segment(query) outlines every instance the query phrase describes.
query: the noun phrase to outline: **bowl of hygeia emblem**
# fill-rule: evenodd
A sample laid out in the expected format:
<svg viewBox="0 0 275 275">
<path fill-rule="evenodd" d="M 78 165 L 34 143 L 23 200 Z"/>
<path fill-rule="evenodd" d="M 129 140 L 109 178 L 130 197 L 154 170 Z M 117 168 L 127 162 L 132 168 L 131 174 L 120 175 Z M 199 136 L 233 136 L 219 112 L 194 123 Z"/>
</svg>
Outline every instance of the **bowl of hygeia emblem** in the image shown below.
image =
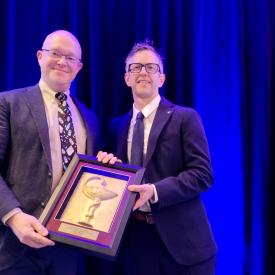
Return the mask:
<svg viewBox="0 0 275 275">
<path fill-rule="evenodd" d="M 82 191 L 86 197 L 90 198 L 90 204 L 83 218 L 79 223 L 79 224 L 91 227 L 93 227 L 92 222 L 95 216 L 95 212 L 100 206 L 102 201 L 110 200 L 111 199 L 115 198 L 118 194 L 108 189 L 108 185 L 104 178 L 102 177 L 97 176 L 95 177 L 91 177 L 87 179 L 83 186 Z"/>
</svg>

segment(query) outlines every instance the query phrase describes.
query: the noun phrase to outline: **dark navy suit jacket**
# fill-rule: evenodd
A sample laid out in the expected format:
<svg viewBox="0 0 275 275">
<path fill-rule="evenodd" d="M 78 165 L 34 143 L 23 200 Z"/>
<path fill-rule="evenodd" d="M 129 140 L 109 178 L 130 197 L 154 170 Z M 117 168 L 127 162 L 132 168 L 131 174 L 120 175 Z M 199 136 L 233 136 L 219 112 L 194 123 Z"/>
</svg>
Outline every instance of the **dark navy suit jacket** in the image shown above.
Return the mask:
<svg viewBox="0 0 275 275">
<path fill-rule="evenodd" d="M 1 222 L 2 217 L 14 208 L 19 207 L 26 213 L 33 215 L 38 218 L 51 195 L 52 173 L 52 165 L 48 127 L 43 99 L 38 85 L 34 86 L 0 93 L 0 270 L 8 267 L 23 253 L 25 246 L 21 244 L 11 230 Z M 87 130 L 87 140 L 86 153 L 91 155 L 95 153 L 95 149 L 97 128 L 97 122 L 94 114 L 92 113 L 76 100 L 74 101 L 81 114 Z"/>
<path fill-rule="evenodd" d="M 198 263 L 211 257 L 216 253 L 216 246 L 204 207 L 200 197 L 201 193 L 208 190 L 212 183 L 212 172 L 207 141 L 201 120 L 197 112 L 190 108 L 186 108 L 175 105 L 163 98 L 162 98 L 153 123 L 149 137 L 146 157 L 144 167 L 146 167 L 145 176 L 145 183 L 154 183 L 156 187 L 158 195 L 158 203 L 151 205 L 152 213 L 154 217 L 156 227 L 166 247 L 173 258 L 179 263 L 185 265 L 190 265 Z M 111 139 L 114 143 L 112 149 L 118 157 L 127 163 L 127 141 L 128 131 L 132 115 L 132 111 L 127 114 L 114 120 L 111 125 Z"/>
</svg>

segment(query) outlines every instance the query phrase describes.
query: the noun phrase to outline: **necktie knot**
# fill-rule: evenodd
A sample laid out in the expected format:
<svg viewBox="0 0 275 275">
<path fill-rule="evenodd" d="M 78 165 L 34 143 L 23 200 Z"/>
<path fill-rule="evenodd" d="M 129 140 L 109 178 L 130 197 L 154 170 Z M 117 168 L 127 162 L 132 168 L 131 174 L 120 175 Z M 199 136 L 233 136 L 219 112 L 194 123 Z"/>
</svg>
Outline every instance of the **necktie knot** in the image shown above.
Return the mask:
<svg viewBox="0 0 275 275">
<path fill-rule="evenodd" d="M 136 120 L 143 120 L 144 116 L 142 112 L 139 112 L 136 117 Z"/>
<path fill-rule="evenodd" d="M 67 95 L 65 93 L 61 92 L 57 92 L 55 95 L 55 96 L 58 100 L 61 104 L 62 103 L 67 100 Z"/>
</svg>

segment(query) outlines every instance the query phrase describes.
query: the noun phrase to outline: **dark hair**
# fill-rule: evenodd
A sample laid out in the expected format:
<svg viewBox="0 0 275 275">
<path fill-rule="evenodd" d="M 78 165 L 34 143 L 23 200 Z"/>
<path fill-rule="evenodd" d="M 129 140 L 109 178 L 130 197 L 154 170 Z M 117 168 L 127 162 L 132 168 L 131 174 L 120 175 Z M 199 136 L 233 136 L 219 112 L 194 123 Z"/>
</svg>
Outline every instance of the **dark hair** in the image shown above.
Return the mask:
<svg viewBox="0 0 275 275">
<path fill-rule="evenodd" d="M 147 39 L 143 41 L 135 43 L 131 50 L 128 54 L 125 60 L 125 62 L 126 68 L 125 66 L 126 72 L 128 71 L 127 64 L 127 63 L 129 59 L 130 58 L 138 52 L 146 50 L 148 50 L 152 52 L 156 55 L 160 62 L 161 66 L 161 73 L 163 73 L 163 58 L 160 53 L 153 45 L 153 41 Z"/>
</svg>

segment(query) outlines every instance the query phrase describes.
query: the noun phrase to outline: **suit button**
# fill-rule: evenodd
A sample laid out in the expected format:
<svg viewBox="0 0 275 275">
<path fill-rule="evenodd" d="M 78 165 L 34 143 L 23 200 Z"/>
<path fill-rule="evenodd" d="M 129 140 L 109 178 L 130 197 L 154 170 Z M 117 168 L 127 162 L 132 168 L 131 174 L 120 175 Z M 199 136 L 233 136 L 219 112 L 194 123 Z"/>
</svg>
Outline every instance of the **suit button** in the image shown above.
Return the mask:
<svg viewBox="0 0 275 275">
<path fill-rule="evenodd" d="M 45 208 L 46 203 L 45 202 L 41 202 L 41 207 L 44 208 Z"/>
<path fill-rule="evenodd" d="M 51 177 L 52 177 L 52 173 L 50 172 L 48 172 L 48 176 Z"/>
</svg>

